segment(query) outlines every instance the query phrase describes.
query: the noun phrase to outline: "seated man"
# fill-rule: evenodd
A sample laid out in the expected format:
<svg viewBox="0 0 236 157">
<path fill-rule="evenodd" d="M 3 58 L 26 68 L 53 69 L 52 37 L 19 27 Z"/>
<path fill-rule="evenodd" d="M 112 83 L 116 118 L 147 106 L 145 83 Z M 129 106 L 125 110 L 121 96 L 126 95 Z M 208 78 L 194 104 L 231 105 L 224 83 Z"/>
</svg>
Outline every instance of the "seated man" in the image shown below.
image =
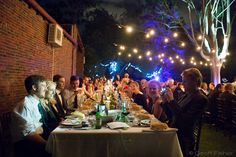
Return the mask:
<svg viewBox="0 0 236 157">
<path fill-rule="evenodd" d="M 87 96 L 86 95 L 86 91 L 85 87 L 84 87 L 82 82 L 79 80 L 81 80 L 79 76 L 77 76 L 73 75 L 72 77 L 71 75 L 70 82 L 71 87 L 70 91 L 70 95 L 68 99 L 67 98 L 68 110 L 73 111 L 78 109 L 82 107 L 82 103 L 86 100 Z"/>
<path fill-rule="evenodd" d="M 195 68 L 191 68 L 183 71 L 182 75 L 181 73 L 183 83 L 185 90 L 185 94 L 180 98 L 178 102 L 174 99 L 173 94 L 171 90 L 167 90 L 167 92 L 163 95 L 163 99 L 164 103 L 162 105 L 164 109 L 164 110 L 169 109 L 173 115 L 173 120 L 171 126 L 172 127 L 178 128 L 178 136 L 181 147 L 182 150 L 185 157 L 189 157 L 195 154 L 196 153 L 192 153 L 194 145 L 194 127 L 197 121 L 200 117 L 203 112 L 205 107 L 207 106 L 208 100 L 206 96 L 199 90 L 202 80 L 202 76 L 199 70 Z"/>
<path fill-rule="evenodd" d="M 68 94 L 69 91 L 66 89 L 65 88 L 65 77 L 61 75 L 57 75 L 59 74 L 53 76 L 53 82 L 57 83 L 56 84 L 56 88 L 55 99 L 56 101 L 55 108 L 53 108 L 53 111 L 55 115 L 61 119 L 63 119 L 65 117 L 67 109 L 67 105 L 66 101 Z"/>
<path fill-rule="evenodd" d="M 21 157 L 33 157 L 31 156 L 40 157 L 45 157 L 50 155 L 45 151 L 45 146 L 47 141 L 42 138 L 41 135 L 43 133 L 42 124 L 40 121 L 41 119 L 41 115 L 39 112 L 38 105 L 40 105 L 40 103 L 39 99 L 45 97 L 46 87 L 45 77 L 38 75 L 30 75 L 32 76 L 28 76 L 25 80 L 25 87 L 29 95 L 24 98 L 24 100 L 19 103 L 14 110 L 16 116 L 14 116 L 15 120 L 13 118 L 12 123 L 13 121 L 12 128 L 12 133 L 13 139 L 15 143 L 14 145 L 15 149 L 15 155 Z"/>
</svg>

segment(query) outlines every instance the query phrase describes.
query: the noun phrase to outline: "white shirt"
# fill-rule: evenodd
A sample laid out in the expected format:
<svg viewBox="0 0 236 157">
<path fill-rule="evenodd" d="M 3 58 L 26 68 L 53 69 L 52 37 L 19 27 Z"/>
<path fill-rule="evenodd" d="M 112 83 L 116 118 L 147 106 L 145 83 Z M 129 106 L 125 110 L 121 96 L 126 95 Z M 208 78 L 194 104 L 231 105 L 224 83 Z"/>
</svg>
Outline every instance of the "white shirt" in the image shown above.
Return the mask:
<svg viewBox="0 0 236 157">
<path fill-rule="evenodd" d="M 68 99 L 67 100 L 68 109 L 74 109 L 74 105 L 75 97 L 76 96 L 74 92 L 75 91 L 70 91 L 70 95 Z M 81 107 L 83 103 L 86 99 L 87 98 L 84 92 L 82 91 L 78 93 L 77 94 L 77 101 L 78 107 Z"/>
<path fill-rule="evenodd" d="M 21 140 L 22 138 L 31 134 L 41 134 L 43 133 L 42 124 L 40 121 L 41 117 L 41 115 L 38 108 L 39 100 L 36 98 L 30 95 L 29 95 L 25 97 L 24 100 L 19 103 L 14 110 L 15 114 L 15 116 L 13 116 L 13 123 L 14 123 L 12 127 L 13 129 L 13 136 L 15 136 L 14 140 L 17 141 Z"/>
</svg>

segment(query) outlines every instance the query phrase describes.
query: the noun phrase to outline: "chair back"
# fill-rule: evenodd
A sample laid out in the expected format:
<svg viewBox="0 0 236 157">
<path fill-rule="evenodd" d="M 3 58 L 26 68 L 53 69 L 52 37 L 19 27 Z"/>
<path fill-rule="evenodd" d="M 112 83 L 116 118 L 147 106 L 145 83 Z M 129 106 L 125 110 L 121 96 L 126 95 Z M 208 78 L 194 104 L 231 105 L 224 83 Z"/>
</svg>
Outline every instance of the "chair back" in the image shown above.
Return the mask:
<svg viewBox="0 0 236 157">
<path fill-rule="evenodd" d="M 219 127 L 223 127 L 225 123 L 227 118 L 226 111 L 226 107 L 224 101 L 225 103 L 225 100 L 220 98 L 218 98 L 216 99 L 216 103 L 217 113 L 216 122 Z"/>
<path fill-rule="evenodd" d="M 236 130 L 236 101 L 232 101 L 231 104 L 232 109 L 231 112 L 232 113 L 231 117 L 232 117 L 231 121 L 233 129 Z"/>
<path fill-rule="evenodd" d="M 195 155 L 196 153 L 196 157 L 198 157 L 199 148 L 200 140 L 201 133 L 202 123 L 202 119 L 203 115 L 202 114 L 195 124 L 194 131 L 194 152 L 196 152 Z"/>
</svg>

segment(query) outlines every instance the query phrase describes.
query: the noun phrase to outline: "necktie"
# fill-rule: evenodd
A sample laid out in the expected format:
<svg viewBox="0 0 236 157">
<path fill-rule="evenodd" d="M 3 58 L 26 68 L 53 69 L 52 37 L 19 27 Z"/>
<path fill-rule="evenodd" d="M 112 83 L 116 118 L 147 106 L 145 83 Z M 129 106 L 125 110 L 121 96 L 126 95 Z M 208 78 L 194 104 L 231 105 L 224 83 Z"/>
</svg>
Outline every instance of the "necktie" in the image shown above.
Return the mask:
<svg viewBox="0 0 236 157">
<path fill-rule="evenodd" d="M 78 109 L 76 108 L 78 108 L 77 95 L 76 93 L 74 100 L 74 108 Z"/>
</svg>

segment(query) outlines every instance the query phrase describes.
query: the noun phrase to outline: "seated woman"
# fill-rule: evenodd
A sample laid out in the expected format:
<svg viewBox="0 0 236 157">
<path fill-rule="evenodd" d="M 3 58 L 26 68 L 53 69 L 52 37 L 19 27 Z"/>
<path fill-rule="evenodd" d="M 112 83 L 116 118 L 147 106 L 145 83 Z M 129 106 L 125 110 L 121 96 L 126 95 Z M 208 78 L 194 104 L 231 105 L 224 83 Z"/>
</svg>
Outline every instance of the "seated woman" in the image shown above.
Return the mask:
<svg viewBox="0 0 236 157">
<path fill-rule="evenodd" d="M 139 89 L 139 85 L 138 82 L 134 81 L 130 83 L 131 93 L 132 91 L 132 97 L 135 103 L 136 103 L 141 106 L 143 106 L 144 110 L 145 108 L 147 105 L 147 103 L 146 98 L 143 94 Z"/>
<path fill-rule="evenodd" d="M 41 115 L 42 116 L 41 121 L 43 125 L 42 125 L 44 132 L 43 130 L 43 135 L 42 135 L 44 139 L 48 139 L 48 138 L 50 134 L 59 124 L 59 118 L 56 117 L 53 111 L 54 108 L 55 110 L 55 102 L 56 102 L 54 98 L 56 88 L 56 84 L 54 82 L 50 81 L 46 81 L 47 87 L 47 92 L 46 90 L 45 98 L 41 99 L 41 102 L 39 106 L 38 105 L 39 111 Z"/>
<path fill-rule="evenodd" d="M 158 119 L 161 121 L 166 121 L 167 117 L 161 106 L 162 100 L 160 94 L 161 87 L 159 82 L 155 80 L 152 80 L 148 82 L 148 98 L 147 111 L 151 113 Z"/>
</svg>

